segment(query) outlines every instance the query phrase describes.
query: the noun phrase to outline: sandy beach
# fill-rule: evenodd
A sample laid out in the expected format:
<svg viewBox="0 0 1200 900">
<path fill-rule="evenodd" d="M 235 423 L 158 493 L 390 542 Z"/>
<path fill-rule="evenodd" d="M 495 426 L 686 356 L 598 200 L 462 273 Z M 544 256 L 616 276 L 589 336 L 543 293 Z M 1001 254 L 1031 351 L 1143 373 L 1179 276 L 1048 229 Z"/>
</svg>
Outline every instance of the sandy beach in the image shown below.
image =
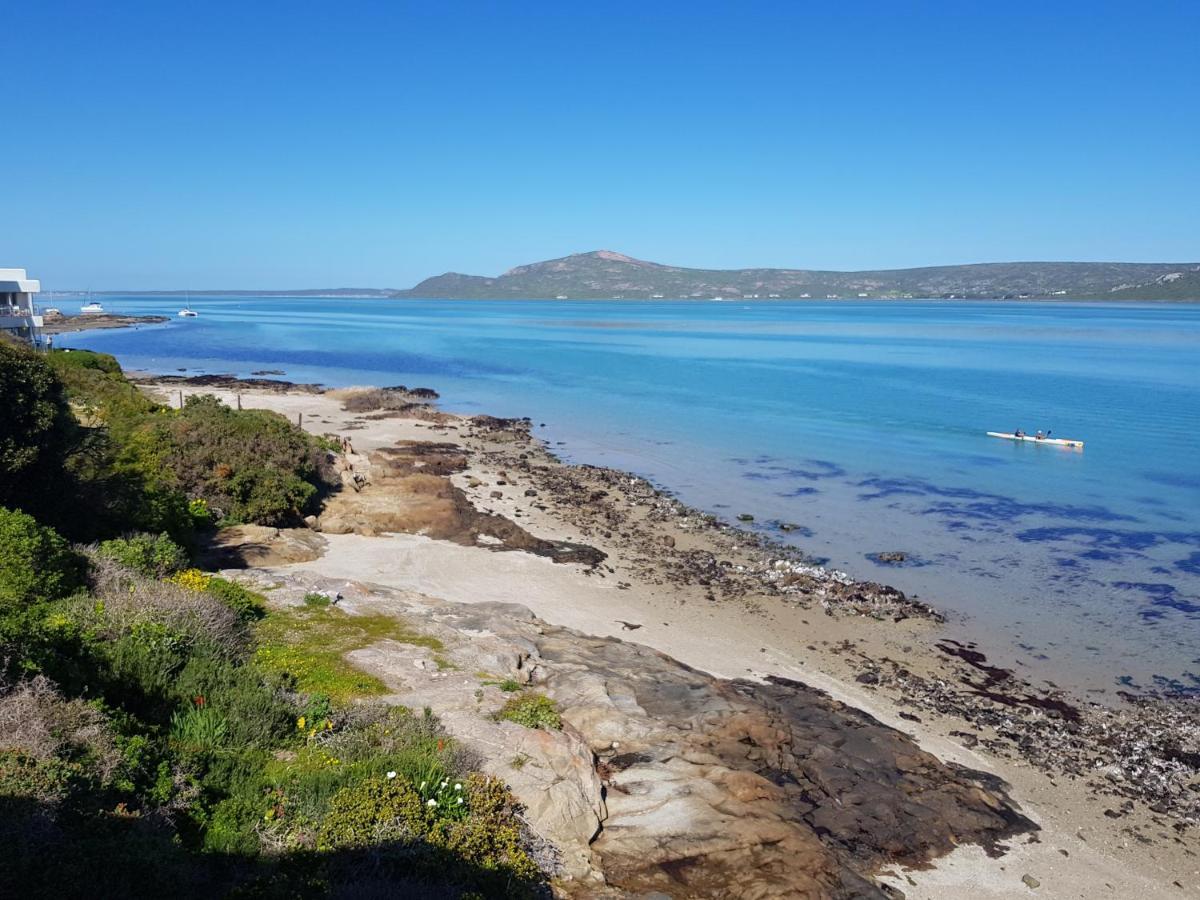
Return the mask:
<svg viewBox="0 0 1200 900">
<path fill-rule="evenodd" d="M 531 423 L 450 416 L 423 402 L 402 410 L 354 411 L 343 407 L 351 389 L 327 393 L 293 386 L 206 383 L 145 378 L 145 387 L 172 404 L 194 393 L 213 393 L 232 406 L 271 408 L 312 432 L 347 439 L 345 489 L 331 497 L 313 528 L 327 542 L 319 559 L 252 568 L 253 577 L 309 578 L 372 584 L 444 602 L 522 604 L 545 623 L 649 647 L 716 678 L 764 680 L 772 676 L 805 683 L 907 735 L 939 760 L 992 774 L 1006 783 L 1009 796 L 1040 829 L 1006 842 L 999 854 L 966 844 L 926 868 L 906 870 L 886 865 L 877 877 L 898 896 L 932 898 L 1039 896 L 1068 898 L 1196 896 L 1200 870 L 1194 814 L 1195 794 L 1166 783 L 1170 759 L 1145 769 L 1141 785 L 1111 756 L 1134 752 L 1114 737 L 1110 754 L 1095 752 L 1095 734 L 1125 732 L 1127 743 L 1170 726 L 1180 712 L 1148 704 L 1115 710 L 1093 707 L 1084 699 L 1032 689 L 1017 672 L 1001 674 L 986 664 L 987 635 L 976 635 L 977 648 L 945 643 L 936 613 L 881 585 L 862 585 L 815 569 L 760 538 L 687 509 L 634 475 L 562 464 L 530 432 Z M 396 448 L 434 470 L 449 456 L 462 461 L 444 470 L 473 509 L 459 512 L 463 522 L 485 521 L 499 537 L 465 540 L 459 523 L 431 519 L 425 503 L 385 476 L 380 464 Z M 603 560 L 565 562 L 557 557 L 580 545 L 600 552 Z M 520 527 L 510 534 L 498 522 Z"/>
</svg>

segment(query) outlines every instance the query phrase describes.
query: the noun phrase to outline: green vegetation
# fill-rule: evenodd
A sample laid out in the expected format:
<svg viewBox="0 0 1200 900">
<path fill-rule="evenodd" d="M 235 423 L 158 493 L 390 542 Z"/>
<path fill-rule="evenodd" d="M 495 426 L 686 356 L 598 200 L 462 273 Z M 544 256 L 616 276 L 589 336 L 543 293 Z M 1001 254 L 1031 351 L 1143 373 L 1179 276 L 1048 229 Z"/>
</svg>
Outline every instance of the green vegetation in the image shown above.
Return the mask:
<svg viewBox="0 0 1200 900">
<path fill-rule="evenodd" d="M 217 576 L 210 576 L 203 590 L 215 597 L 236 614 L 240 621 L 251 622 L 262 618 L 265 614 L 265 598 L 260 594 L 251 591 L 239 584 Z"/>
<path fill-rule="evenodd" d="M 498 680 L 493 676 L 486 673 L 479 673 L 483 684 L 497 686 L 501 691 L 510 693 L 520 691 L 524 689 L 524 685 L 513 678 L 509 677 Z"/>
<path fill-rule="evenodd" d="M 187 547 L 195 530 L 214 524 L 254 523 L 277 525 L 298 520 L 332 480 L 323 444 L 279 415 L 260 410 L 234 410 L 207 395 L 189 397 L 181 411 L 156 403 L 126 379 L 112 356 L 84 351 L 55 351 L 42 357 L 7 344 L 0 348 L 0 377 L 29 384 L 30 402 L 40 414 L 13 421 L 0 438 L 0 450 L 40 476 L 20 491 L 0 489 L 0 501 L 36 512 L 76 541 L 113 537 L 128 531 L 164 533 Z"/>
<path fill-rule="evenodd" d="M 496 715 L 497 719 L 511 721 L 529 728 L 542 728 L 548 730 L 562 730 L 562 721 L 556 705 L 553 700 L 541 694 L 531 693 L 511 698 Z"/>
<path fill-rule="evenodd" d="M 444 732 L 435 716 L 366 702 L 385 688 L 344 661 L 345 652 L 387 638 L 440 651 L 440 643 L 387 616 L 351 616 L 329 604 L 269 612 L 263 597 L 240 584 L 185 566 L 193 530 L 223 519 L 279 520 L 297 514 L 320 488 L 319 449 L 282 418 L 233 413 L 202 397 L 176 412 L 148 400 L 123 378 L 112 357 L 76 352 L 39 357 L 0 342 L 0 380 L 20 407 L 0 423 L 0 738 L 0 895 L 39 898 L 81 896 L 282 898 L 368 895 L 534 897 L 543 878 L 527 852 L 511 796 L 501 783 L 472 773 L 473 762 Z"/>
<path fill-rule="evenodd" d="M 381 615 L 349 615 L 335 607 L 306 605 L 305 607 L 274 613 L 259 625 L 256 657 L 260 666 L 269 671 L 292 673 L 302 691 L 325 695 L 338 702 L 345 702 L 354 697 L 376 696 L 388 692 L 384 684 L 377 679 L 357 669 L 344 659 L 345 652 L 382 640 L 392 640 L 424 647 L 437 651 L 443 649 L 440 641 L 409 630 L 399 618 Z"/>
<path fill-rule="evenodd" d="M 57 476 L 73 440 L 74 424 L 66 403 L 62 384 L 42 360 L 17 345 L 0 339 L 0 384 L 4 385 L 5 414 L 0 417 L 0 495 L 0 506 L 20 505 L 37 496 L 42 488 L 40 481 Z"/>
<path fill-rule="evenodd" d="M 110 539 L 99 544 L 98 553 L 142 574 L 162 577 L 178 571 L 188 564 L 188 553 L 164 533 L 159 535 L 139 534 L 124 538 Z"/>
<path fill-rule="evenodd" d="M 311 607 L 326 607 L 330 605 L 332 601 L 327 595 L 316 592 L 310 592 L 304 595 L 303 601 L 306 606 Z"/>
<path fill-rule="evenodd" d="M 0 611 L 15 611 L 42 600 L 55 600 L 64 597 L 81 585 L 83 571 L 82 560 L 56 532 L 40 525 L 32 516 L 0 507 Z"/>
</svg>

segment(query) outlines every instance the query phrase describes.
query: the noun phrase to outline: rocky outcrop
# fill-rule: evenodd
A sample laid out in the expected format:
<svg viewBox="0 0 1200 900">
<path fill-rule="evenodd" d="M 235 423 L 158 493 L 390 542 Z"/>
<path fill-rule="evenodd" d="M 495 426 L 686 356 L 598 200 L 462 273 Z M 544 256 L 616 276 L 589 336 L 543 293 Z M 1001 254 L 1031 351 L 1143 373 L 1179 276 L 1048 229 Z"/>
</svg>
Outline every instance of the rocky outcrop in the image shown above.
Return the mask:
<svg viewBox="0 0 1200 900">
<path fill-rule="evenodd" d="M 328 500 L 316 525 L 322 532 L 363 534 L 398 533 L 419 534 L 464 545 L 480 545 L 499 550 L 522 550 L 563 562 L 576 562 L 594 566 L 606 557 L 602 552 L 582 544 L 538 538 L 507 517 L 478 510 L 448 476 L 466 469 L 467 458 L 462 448 L 450 443 L 409 441 L 374 451 L 354 464 L 354 469 L 341 472 L 344 489 Z"/>
<path fill-rule="evenodd" d="M 216 532 L 201 549 L 199 563 L 206 568 L 242 568 L 281 565 L 315 560 L 321 556 L 327 544 L 326 540 L 308 529 L 283 529 L 257 525 L 244 525 L 225 528 Z"/>
<path fill-rule="evenodd" d="M 637 644 L 585 635 L 539 621 L 523 607 L 499 604 L 459 605 L 361 585 L 340 583 L 345 611 L 396 614 L 444 645 L 437 663 L 423 646 L 384 642 L 353 652 L 349 658 L 393 687 L 395 702 L 433 708 L 456 739 L 477 755 L 484 770 L 506 780 L 523 803 L 532 829 L 559 849 L 565 893 L 586 897 L 661 894 L 680 900 L 691 897 L 885 897 L 871 876 L 887 863 L 920 864 L 966 842 L 995 847 L 1000 840 L 1036 827 L 1015 809 L 1002 783 L 987 775 L 942 763 L 902 734 L 804 684 L 783 679 L 722 681 Z M 492 718 L 508 696 L 497 685 L 510 678 L 556 700 L 565 724 L 561 731 L 534 730 Z M 296 584 L 310 590 L 314 579 L 298 576 Z M 271 591 L 272 603 L 287 592 Z"/>
</svg>

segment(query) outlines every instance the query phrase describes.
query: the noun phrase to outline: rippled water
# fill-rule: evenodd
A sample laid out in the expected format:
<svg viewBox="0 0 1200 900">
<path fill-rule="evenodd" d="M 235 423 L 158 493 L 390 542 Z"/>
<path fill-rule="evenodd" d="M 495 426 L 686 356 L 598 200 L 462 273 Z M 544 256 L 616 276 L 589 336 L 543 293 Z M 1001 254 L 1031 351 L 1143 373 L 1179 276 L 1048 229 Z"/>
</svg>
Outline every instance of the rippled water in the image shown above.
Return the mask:
<svg viewBox="0 0 1200 900">
<path fill-rule="evenodd" d="M 776 518 L 802 525 L 790 538 L 806 550 L 858 576 L 886 580 L 954 613 L 955 625 L 1003 660 L 1020 659 L 1042 677 L 1087 686 L 1200 686 L 1200 305 L 1121 305 L 912 302 L 805 303 L 420 301 L 198 298 L 191 303 L 202 317 L 157 327 L 63 337 L 59 344 L 115 352 L 129 368 L 245 373 L 282 368 L 292 380 L 433 386 L 452 410 L 531 416 L 566 458 L 633 469 L 676 491 L 684 500 L 727 514 L 750 512 L 762 526 Z M 1083 452 L 990 439 L 983 432 L 1019 427 L 1087 441 Z M 109 298 L 106 307 L 126 312 L 176 312 L 179 298 Z M 880 550 L 905 550 L 914 560 L 902 567 L 880 566 L 865 555 Z"/>
</svg>

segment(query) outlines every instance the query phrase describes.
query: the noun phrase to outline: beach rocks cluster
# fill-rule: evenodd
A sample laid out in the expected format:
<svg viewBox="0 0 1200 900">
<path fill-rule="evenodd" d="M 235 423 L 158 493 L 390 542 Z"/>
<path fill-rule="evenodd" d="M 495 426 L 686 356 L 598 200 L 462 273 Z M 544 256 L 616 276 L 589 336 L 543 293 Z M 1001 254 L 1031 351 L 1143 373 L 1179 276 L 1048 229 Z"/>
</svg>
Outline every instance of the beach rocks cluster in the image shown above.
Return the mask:
<svg viewBox="0 0 1200 900">
<path fill-rule="evenodd" d="M 502 419 L 480 416 L 470 420 L 472 427 L 499 445 L 483 456 L 499 469 L 516 469 L 532 482 L 543 508 L 550 508 L 585 537 L 618 542 L 634 564 L 635 572 L 652 582 L 700 586 L 712 600 L 736 600 L 752 595 L 781 597 L 802 605 L 818 605 L 828 614 L 848 614 L 895 620 L 917 617 L 940 622 L 938 611 L 892 587 L 872 582 L 857 581 L 844 573 L 821 566 L 795 548 L 758 533 L 739 528 L 686 505 L 643 478 L 610 468 L 586 465 L 563 465 L 531 441 L 529 419 Z"/>
<path fill-rule="evenodd" d="M 140 380 L 147 381 L 169 388 L 173 386 L 208 387 L 236 391 L 262 391 L 281 394 L 294 393 L 322 394 L 326 391 L 322 385 L 316 384 L 294 383 L 289 381 L 271 378 L 240 378 L 232 374 L 200 374 L 196 375 L 156 375 Z M 137 373 L 128 373 L 131 380 L 139 380 Z"/>
<path fill-rule="evenodd" d="M 329 498 L 314 525 L 316 530 L 327 533 L 374 535 L 384 533 L 420 534 L 465 545 L 480 545 L 496 550 L 521 550 L 562 562 L 596 566 L 606 557 L 601 551 L 581 543 L 541 539 L 507 517 L 479 510 L 449 477 L 467 467 L 467 457 L 463 449 L 454 443 L 407 441 L 354 457 L 353 470 L 343 471 L 343 482 L 353 477 L 352 490 L 343 490 Z"/>
<path fill-rule="evenodd" d="M 859 684 L 896 691 L 902 703 L 962 720 L 971 729 L 951 733 L 968 748 L 980 745 L 1000 757 L 1018 758 L 1047 772 L 1084 780 L 1096 794 L 1113 799 L 1113 805 L 1106 813 L 1111 818 L 1122 818 L 1138 807 L 1150 810 L 1160 828 L 1181 831 L 1200 826 L 1200 697 L 1176 695 L 1124 695 L 1121 707 L 1074 702 L 1062 692 L 1040 691 L 1004 668 L 989 665 L 972 647 L 942 641 L 942 650 L 959 662 L 951 678 L 922 676 L 892 660 L 860 660 Z"/>
</svg>

